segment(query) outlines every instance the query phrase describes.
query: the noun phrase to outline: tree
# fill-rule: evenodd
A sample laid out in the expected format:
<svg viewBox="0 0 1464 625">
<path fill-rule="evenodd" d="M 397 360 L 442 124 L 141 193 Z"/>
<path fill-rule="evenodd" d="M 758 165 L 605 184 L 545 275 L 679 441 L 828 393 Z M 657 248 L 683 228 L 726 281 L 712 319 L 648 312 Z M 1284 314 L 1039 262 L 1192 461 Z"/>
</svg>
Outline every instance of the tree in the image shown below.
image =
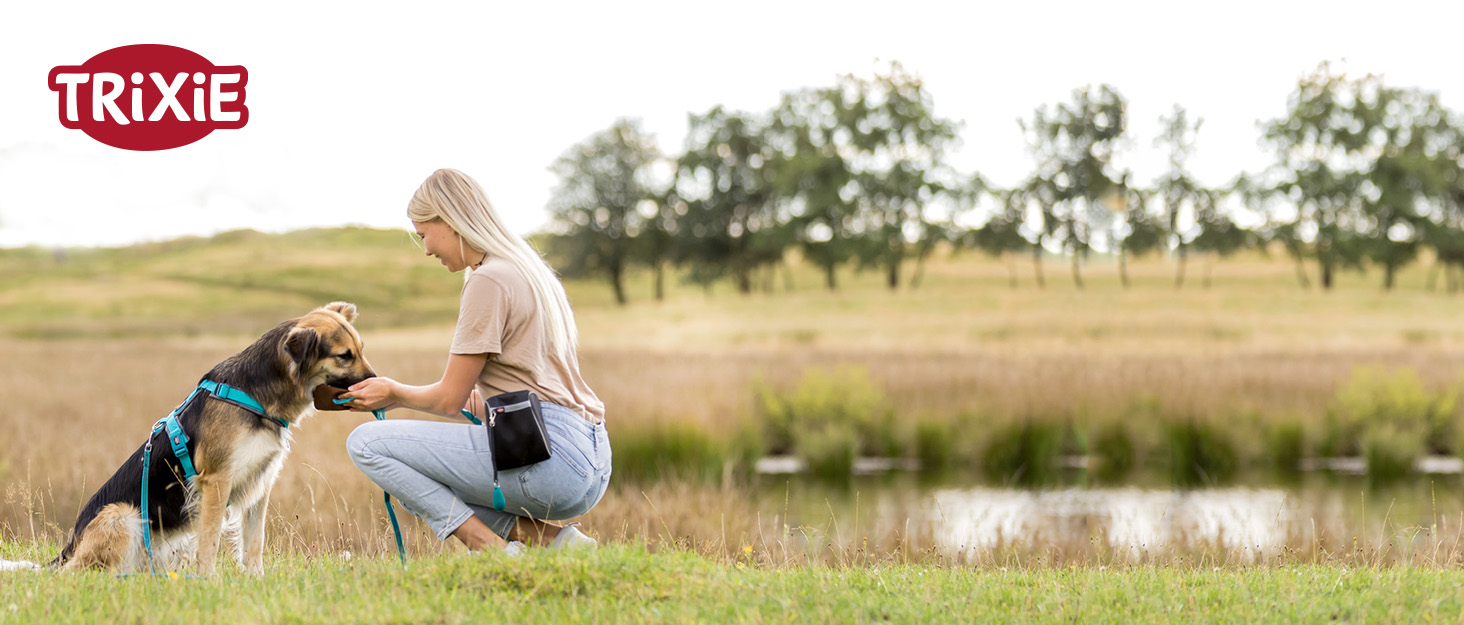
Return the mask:
<svg viewBox="0 0 1464 625">
<path fill-rule="evenodd" d="M 1203 123 L 1202 119 L 1195 120 L 1192 125 L 1184 108 L 1175 105 L 1171 114 L 1160 119 L 1165 131 L 1154 142 L 1155 147 L 1168 147 L 1168 169 L 1155 183 L 1156 192 L 1163 206 L 1163 216 L 1169 248 L 1173 250 L 1177 261 L 1175 288 L 1180 289 L 1183 284 L 1190 241 L 1197 235 L 1192 230 L 1199 227 L 1201 222 L 1196 216 L 1197 208 L 1207 191 L 1193 179 L 1185 168 L 1185 162 L 1194 148 L 1195 137 Z"/>
<path fill-rule="evenodd" d="M 1195 234 L 1188 245 L 1198 253 L 1207 253 L 1216 258 L 1223 258 L 1229 256 L 1242 249 L 1254 246 L 1258 242 L 1255 234 L 1242 228 L 1221 210 L 1221 202 L 1227 194 L 1223 191 L 1201 188 L 1195 197 Z M 1202 286 L 1208 289 L 1210 285 L 1213 262 L 1207 265 Z"/>
<path fill-rule="evenodd" d="M 560 240 L 568 246 L 567 261 L 571 272 L 603 273 L 610 282 L 618 305 L 625 305 L 624 273 L 632 257 L 632 242 L 647 220 L 637 211 L 656 194 L 648 186 L 648 167 L 661 156 L 652 136 L 642 133 L 637 120 L 616 120 L 612 127 L 567 150 L 550 169 L 560 178 L 550 202 L 552 218 L 562 232 Z"/>
<path fill-rule="evenodd" d="M 1119 226 L 1114 229 L 1113 237 L 1118 254 L 1121 284 L 1125 289 L 1131 286 L 1126 265 L 1130 257 L 1141 257 L 1165 248 L 1166 228 L 1161 217 L 1153 214 L 1149 209 L 1149 195 L 1146 191 L 1128 186 L 1126 173 L 1120 184 L 1109 197 L 1114 198 L 1110 209 L 1121 215 Z"/>
<path fill-rule="evenodd" d="M 1022 234 L 1028 210 L 1028 196 L 1025 190 L 1020 188 L 997 190 L 990 194 L 999 201 L 999 210 L 981 227 L 967 230 L 958 240 L 958 248 L 979 249 L 996 258 L 1003 258 L 1008 254 L 1033 253 L 1036 266 L 1036 281 L 1042 287 L 1041 258 L 1042 247 Z M 1018 284 L 1016 271 L 1008 264 L 1010 288 L 1016 288 Z"/>
<path fill-rule="evenodd" d="M 1420 223 L 1424 231 L 1424 238 L 1437 254 L 1436 267 L 1441 266 L 1448 275 L 1448 292 L 1456 292 L 1460 286 L 1458 275 L 1464 267 L 1464 129 L 1464 125 L 1451 114 L 1446 117 L 1441 134 L 1442 147 L 1434 156 L 1429 201 L 1424 213 L 1424 218 Z M 1429 289 L 1433 288 L 1435 272 L 1431 272 Z"/>
<path fill-rule="evenodd" d="M 1038 165 L 1033 187 L 1043 187 L 1054 194 L 1048 225 L 1060 245 L 1061 251 L 1071 257 L 1074 284 L 1083 287 L 1079 265 L 1091 249 L 1091 234 L 1094 216 L 1103 219 L 1105 209 L 1099 205 L 1100 198 L 1113 193 L 1120 185 L 1111 169 L 1112 156 L 1126 125 L 1126 102 L 1112 86 L 1102 85 L 1095 92 L 1089 88 L 1074 90 L 1072 103 L 1057 104 L 1050 112 L 1046 106 L 1035 111 L 1031 122 L 1019 120 Z"/>
<path fill-rule="evenodd" d="M 677 206 L 671 193 L 660 193 L 652 200 L 644 201 L 640 204 L 650 216 L 640 234 L 635 239 L 635 257 L 640 259 L 653 269 L 653 296 L 656 301 L 663 301 L 665 292 L 664 286 L 666 265 L 677 263 L 684 252 L 676 247 L 678 228 L 678 219 Z"/>
<path fill-rule="evenodd" d="M 780 200 L 786 203 L 792 233 L 804 258 L 822 269 L 826 289 L 837 291 L 836 269 L 856 255 L 856 246 L 851 239 L 856 215 L 854 175 L 837 144 L 839 122 L 836 112 L 845 106 L 843 89 L 836 87 L 787 93 L 772 116 L 767 135 L 774 151 L 775 187 Z"/>
<path fill-rule="evenodd" d="M 823 131 L 852 173 L 846 194 L 854 202 L 855 214 L 850 234 L 859 239 L 855 249 L 862 266 L 883 266 L 887 273 L 887 286 L 893 290 L 899 287 L 901 265 L 912 251 L 933 249 L 932 238 L 944 236 L 942 228 L 934 227 L 928 211 L 947 192 L 953 178 L 945 163 L 947 149 L 956 142 L 957 123 L 935 116 L 932 99 L 920 79 L 892 63 L 889 72 L 867 80 L 850 75 L 839 79 L 838 96 L 829 99 L 836 125 Z"/>
<path fill-rule="evenodd" d="M 1366 218 L 1361 193 L 1367 166 L 1363 163 L 1371 129 L 1360 126 L 1354 105 L 1366 90 L 1366 85 L 1332 72 L 1324 63 L 1317 71 L 1301 79 L 1295 92 L 1289 98 L 1287 115 L 1266 124 L 1264 135 L 1277 154 L 1276 168 L 1281 179 L 1270 191 L 1288 200 L 1291 213 L 1279 222 L 1287 236 L 1295 237 L 1295 243 L 1287 247 L 1294 253 L 1307 254 L 1317 261 L 1323 289 L 1332 288 L 1335 270 L 1341 267 L 1360 267 L 1366 249 L 1361 232 Z"/>
<path fill-rule="evenodd" d="M 779 213 L 775 185 L 776 173 L 770 164 L 775 158 L 764 133 L 766 122 L 742 113 L 728 112 L 718 105 L 705 115 L 691 115 L 686 150 L 677 161 L 677 171 L 672 189 L 678 220 L 677 233 L 691 267 L 691 280 L 706 285 L 730 273 L 740 293 L 751 293 L 753 272 L 761 266 L 781 262 L 790 238 L 787 220 Z"/>
<path fill-rule="evenodd" d="M 1428 233 L 1425 214 L 1446 192 L 1445 181 L 1448 175 L 1448 148 L 1455 136 L 1448 113 L 1433 95 L 1411 90 L 1396 89 L 1377 84 L 1374 91 L 1356 103 L 1357 115 L 1369 130 L 1371 166 L 1366 173 L 1363 189 L 1363 209 L 1368 218 L 1363 231 L 1367 257 L 1384 268 L 1383 289 L 1393 289 L 1397 269 L 1415 259 Z"/>
</svg>

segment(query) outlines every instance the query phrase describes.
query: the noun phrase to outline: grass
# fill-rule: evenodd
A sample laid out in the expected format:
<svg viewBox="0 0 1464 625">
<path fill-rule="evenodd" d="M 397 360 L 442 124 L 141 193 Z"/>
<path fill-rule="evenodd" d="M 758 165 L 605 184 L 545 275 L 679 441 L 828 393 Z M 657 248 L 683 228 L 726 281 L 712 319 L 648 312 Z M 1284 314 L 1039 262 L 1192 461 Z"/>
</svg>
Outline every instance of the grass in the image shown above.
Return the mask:
<svg viewBox="0 0 1464 625">
<path fill-rule="evenodd" d="M 983 569 L 893 562 L 861 567 L 772 567 L 742 562 L 720 562 L 678 550 L 652 551 L 624 544 L 589 553 L 533 552 L 517 560 L 495 554 L 438 556 L 413 560 L 406 572 L 388 558 L 344 558 L 339 554 L 271 560 L 265 580 L 254 580 L 227 573 L 215 580 L 137 576 L 122 579 L 96 572 L 71 575 L 0 573 L 0 622 L 53 624 L 105 622 L 193 623 L 202 622 L 258 623 L 693 622 L 749 623 L 792 622 L 997 623 L 1055 622 L 1250 623 L 1338 622 L 1454 622 L 1464 616 L 1464 571 L 1400 567 L 1161 568 L 1147 567 L 994 567 Z"/>
<path fill-rule="evenodd" d="M 1063 259 L 1051 259 L 1047 289 L 1036 289 L 1026 274 L 1013 290 L 1003 262 L 967 255 L 931 259 L 921 288 L 889 292 L 878 273 L 842 272 L 838 293 L 823 291 L 818 271 L 792 259 L 792 288 L 741 295 L 720 284 L 708 291 L 669 280 L 666 301 L 651 301 L 651 275 L 632 270 L 627 286 L 633 303 L 618 308 L 603 281 L 566 281 L 582 332 L 581 365 L 586 378 L 607 405 L 618 470 L 611 495 L 585 520 L 604 537 L 665 547 L 685 546 L 707 557 L 735 556 L 743 544 L 786 545 L 794 535 L 809 537 L 792 554 L 794 563 L 842 563 L 861 547 L 878 557 L 931 546 L 895 520 L 824 511 L 822 491 L 802 494 L 820 509 L 791 513 L 782 498 L 754 492 L 727 468 L 773 446 L 758 439 L 761 398 L 806 396 L 808 405 L 842 408 L 827 389 L 798 387 L 809 371 L 859 371 L 859 378 L 832 395 L 888 408 L 851 419 L 861 430 L 855 439 L 810 425 L 807 445 L 837 465 L 851 447 L 927 457 L 937 465 L 979 467 L 981 454 L 1022 415 L 1040 415 L 1061 427 L 1026 446 L 1044 458 L 1086 450 L 1115 473 L 1104 481 L 1172 462 L 1164 423 L 1175 419 L 1236 427 L 1234 463 L 1291 465 L 1330 446 L 1362 454 L 1365 423 L 1426 398 L 1427 422 L 1371 447 L 1410 458 L 1421 445 L 1464 445 L 1451 394 L 1464 361 L 1464 328 L 1456 327 L 1458 296 L 1426 290 L 1427 262 L 1406 269 L 1393 293 L 1380 292 L 1372 276 L 1344 273 L 1333 292 L 1299 289 L 1285 259 L 1247 256 L 1214 264 L 1214 288 L 1174 290 L 1169 262 L 1151 257 L 1132 262 L 1133 289 L 1119 288 L 1113 266 L 1098 256 L 1086 267 L 1087 289 L 1072 288 Z M 179 402 L 198 375 L 278 322 L 336 298 L 358 302 L 368 357 L 379 372 L 409 383 L 428 383 L 440 377 L 462 280 L 424 258 L 401 231 L 338 229 L 271 235 L 243 232 L 117 249 L 52 251 L 0 250 L 0 344 L 0 482 L 6 485 L 0 536 L 58 542 L 83 501 L 140 441 L 151 423 Z M 269 547 L 276 553 L 312 559 L 333 552 L 390 553 L 378 492 L 346 459 L 342 443 L 360 415 L 320 415 L 301 429 L 272 503 Z M 1358 396 L 1338 404 L 1339 391 L 1369 366 L 1378 372 L 1388 402 Z M 1348 544 L 1339 530 L 1317 555 L 1289 561 L 1336 563 Z M 425 558 L 441 551 L 439 544 L 414 524 L 410 547 Z M 1019 454 L 994 473 L 1034 475 Z M 851 496 L 852 485 L 832 485 L 828 500 Z M 1189 557 L 1178 551 L 1159 563 Z"/>
</svg>

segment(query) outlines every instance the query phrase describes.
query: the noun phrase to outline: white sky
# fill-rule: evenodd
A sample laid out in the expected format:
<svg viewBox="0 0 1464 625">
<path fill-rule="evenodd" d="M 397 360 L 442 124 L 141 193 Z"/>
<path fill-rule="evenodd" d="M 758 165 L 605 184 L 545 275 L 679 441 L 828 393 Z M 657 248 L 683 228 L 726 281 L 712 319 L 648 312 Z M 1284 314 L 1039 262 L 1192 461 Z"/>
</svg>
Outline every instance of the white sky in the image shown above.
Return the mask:
<svg viewBox="0 0 1464 625">
<path fill-rule="evenodd" d="M 1464 109 L 1464 74 L 1457 65 L 1464 2 L 1302 2 L 1234 0 L 1223 2 L 810 2 L 753 0 L 736 2 L 456 3 L 270 2 L 8 2 L 0 6 L 0 245 L 112 245 L 246 227 L 269 231 L 349 224 L 404 227 L 406 200 L 424 177 L 438 167 L 455 167 L 475 177 L 519 232 L 543 227 L 555 179 L 547 168 L 565 149 L 623 117 L 638 117 L 668 153 L 680 152 L 688 114 L 721 105 L 756 112 L 772 107 L 784 91 L 831 84 L 842 72 L 869 75 L 893 59 L 925 79 L 939 115 L 965 123 L 953 165 L 1005 186 L 1027 175 L 1032 164 L 1015 121 L 1087 84 L 1111 83 L 1129 99 L 1131 144 L 1121 161 L 1145 184 L 1162 172 L 1164 154 L 1151 146 L 1161 116 L 1177 102 L 1205 121 L 1190 170 L 1212 186 L 1269 164 L 1255 121 L 1280 116 L 1298 77 L 1328 59 L 1353 73 L 1383 73 L 1389 84 L 1436 90 L 1451 107 Z M 141 42 L 185 47 L 220 65 L 243 65 L 249 70 L 247 127 L 214 133 L 190 146 L 155 153 L 110 148 L 60 124 L 46 75 L 56 65 L 78 65 L 106 49 Z"/>
</svg>

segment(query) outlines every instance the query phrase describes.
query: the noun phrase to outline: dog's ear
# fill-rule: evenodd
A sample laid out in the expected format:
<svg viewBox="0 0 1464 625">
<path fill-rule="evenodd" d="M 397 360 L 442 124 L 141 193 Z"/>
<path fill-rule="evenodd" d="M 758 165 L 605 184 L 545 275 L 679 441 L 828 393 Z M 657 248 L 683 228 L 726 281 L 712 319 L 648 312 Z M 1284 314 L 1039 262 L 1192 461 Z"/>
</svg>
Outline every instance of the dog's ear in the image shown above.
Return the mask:
<svg viewBox="0 0 1464 625">
<path fill-rule="evenodd" d="M 290 331 L 283 344 L 283 350 L 295 363 L 300 364 L 311 358 L 315 357 L 320 341 L 319 335 L 313 328 L 303 327 L 296 327 Z"/>
<path fill-rule="evenodd" d="M 357 317 L 357 308 L 353 303 L 345 302 L 333 302 L 323 307 L 323 309 L 335 312 L 340 314 L 346 319 L 348 323 L 354 323 Z"/>
</svg>

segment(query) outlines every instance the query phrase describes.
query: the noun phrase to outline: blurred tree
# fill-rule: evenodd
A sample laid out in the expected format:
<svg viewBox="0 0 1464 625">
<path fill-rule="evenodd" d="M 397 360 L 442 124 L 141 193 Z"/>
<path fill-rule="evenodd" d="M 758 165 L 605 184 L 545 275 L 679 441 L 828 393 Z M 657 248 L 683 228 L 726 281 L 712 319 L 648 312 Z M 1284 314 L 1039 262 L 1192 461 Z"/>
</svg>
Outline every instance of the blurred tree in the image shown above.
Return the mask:
<svg viewBox="0 0 1464 625">
<path fill-rule="evenodd" d="M 606 130 L 567 150 L 550 168 L 560 179 L 550 201 L 552 219 L 562 234 L 556 239 L 563 247 L 567 273 L 602 274 L 610 281 L 618 304 L 625 305 L 624 272 L 632 259 L 633 241 L 651 216 L 638 212 L 649 202 L 653 207 L 655 194 L 648 186 L 648 168 L 661 156 L 653 138 L 641 131 L 639 121 L 620 119 Z"/>
<path fill-rule="evenodd" d="M 1361 233 L 1367 218 L 1363 205 L 1362 185 L 1366 178 L 1365 151 L 1369 144 L 1370 128 L 1363 127 L 1353 106 L 1365 86 L 1333 72 L 1326 63 L 1313 73 L 1302 78 L 1296 91 L 1289 97 L 1287 116 L 1266 123 L 1264 136 L 1277 153 L 1276 169 L 1280 180 L 1269 191 L 1288 199 L 1287 215 L 1280 219 L 1277 232 L 1292 238 L 1287 248 L 1294 253 L 1306 254 L 1317 260 L 1322 288 L 1330 290 L 1338 267 L 1360 268 L 1367 247 Z"/>
<path fill-rule="evenodd" d="M 1189 245 L 1200 225 L 1197 215 L 1197 206 L 1207 192 L 1186 170 L 1185 162 L 1194 149 L 1195 137 L 1203 123 L 1203 119 L 1197 119 L 1191 125 L 1185 108 L 1175 104 L 1171 114 L 1160 118 L 1164 131 L 1154 142 L 1154 147 L 1168 147 L 1168 169 L 1155 183 L 1155 190 L 1163 205 L 1163 217 L 1168 247 L 1174 251 L 1176 263 L 1175 289 L 1183 288 Z"/>
<path fill-rule="evenodd" d="M 746 114 L 726 111 L 720 105 L 703 115 L 691 115 L 686 150 L 678 160 L 671 204 L 678 215 L 677 235 L 690 267 L 690 279 L 705 286 L 730 273 L 740 293 L 751 293 L 753 272 L 762 265 L 780 263 L 793 235 L 785 215 L 778 210 L 775 162 L 779 162 L 764 133 L 767 123 Z"/>
<path fill-rule="evenodd" d="M 1127 289 L 1130 285 L 1127 267 L 1129 257 L 1140 257 L 1165 249 L 1166 227 L 1161 216 L 1153 214 L 1149 208 L 1149 192 L 1131 187 L 1127 184 L 1128 173 L 1121 177 L 1120 185 L 1114 188 L 1107 201 L 1108 206 L 1119 218 L 1112 235 L 1118 255 L 1121 285 Z"/>
<path fill-rule="evenodd" d="M 653 296 L 656 301 L 663 301 L 665 293 L 665 269 L 668 264 L 677 264 L 686 253 L 676 247 L 679 215 L 677 211 L 678 206 L 684 209 L 684 204 L 677 204 L 673 194 L 666 191 L 655 195 L 653 199 L 643 200 L 640 205 L 643 214 L 648 215 L 646 222 L 639 236 L 635 237 L 634 257 L 646 263 L 653 270 Z"/>
<path fill-rule="evenodd" d="M 920 234 L 916 239 L 914 253 L 917 260 L 916 270 L 909 282 L 912 289 L 920 287 L 924 274 L 925 262 L 944 242 L 952 251 L 960 249 L 964 233 L 962 228 L 956 224 L 960 215 L 973 209 L 989 191 L 985 179 L 978 174 L 973 174 L 964 184 L 948 185 L 945 189 L 946 198 L 951 202 L 950 209 L 942 221 L 922 221 Z"/>
<path fill-rule="evenodd" d="M 856 216 L 854 173 L 837 145 L 839 122 L 836 112 L 847 107 L 842 88 L 827 88 L 787 93 L 773 114 L 767 135 L 774 150 L 777 194 L 791 217 L 791 231 L 804 258 L 822 269 L 826 289 L 837 290 L 836 269 L 854 257 L 857 248 L 851 238 Z"/>
<path fill-rule="evenodd" d="M 1383 289 L 1392 290 L 1397 269 L 1415 259 L 1431 231 L 1425 214 L 1439 209 L 1447 188 L 1448 169 L 1457 167 L 1457 160 L 1449 161 L 1448 149 L 1456 134 L 1451 126 L 1448 112 L 1431 93 L 1385 87 L 1379 82 L 1354 105 L 1372 144 L 1368 152 L 1372 162 L 1362 189 L 1366 219 L 1364 233 L 1368 258 L 1384 267 Z M 1446 246 L 1450 243 L 1441 236 L 1440 241 Z"/>
<path fill-rule="evenodd" d="M 1432 184 L 1429 204 L 1422 223 L 1425 239 L 1436 254 L 1435 268 L 1442 268 L 1448 276 L 1448 292 L 1456 292 L 1460 286 L 1459 274 L 1464 267 L 1464 122 L 1450 112 L 1445 118 L 1440 138 L 1443 147 L 1432 158 L 1435 177 L 1429 179 Z M 1433 290 L 1437 271 L 1431 271 L 1428 289 Z"/>
<path fill-rule="evenodd" d="M 1198 253 L 1207 254 L 1211 257 L 1211 262 L 1206 263 L 1202 286 L 1207 289 L 1211 286 L 1211 276 L 1215 259 L 1227 257 L 1238 251 L 1256 246 L 1260 242 L 1256 234 L 1239 226 L 1221 209 L 1221 201 L 1227 193 L 1221 190 L 1200 188 L 1194 198 L 1195 235 L 1190 241 L 1189 246 Z"/>
<path fill-rule="evenodd" d="M 1031 251 L 1037 264 L 1036 273 L 1038 284 L 1042 285 L 1041 262 L 1041 246 L 1025 237 L 1022 232 L 1026 221 L 1028 208 L 1028 194 L 1021 188 L 988 191 L 999 202 L 997 211 L 983 226 L 966 230 L 958 240 L 958 248 L 979 249 L 994 257 L 1003 259 L 1009 254 L 1019 254 Z M 1017 272 L 1008 262 L 1010 288 L 1018 287 Z"/>
<path fill-rule="evenodd" d="M 1100 198 L 1113 194 L 1120 185 L 1111 172 L 1111 162 L 1116 145 L 1124 132 L 1126 103 L 1120 94 L 1109 85 L 1101 85 L 1094 94 L 1090 88 L 1075 89 L 1072 103 L 1057 104 L 1050 112 L 1046 106 L 1036 110 L 1031 121 L 1018 120 L 1039 166 L 1033 180 L 1055 193 L 1046 226 L 1057 236 L 1062 252 L 1070 256 L 1075 286 L 1083 287 L 1079 265 L 1091 249 L 1091 235 L 1094 219 L 1106 220 L 1105 208 L 1100 205 Z"/>
<path fill-rule="evenodd" d="M 947 235 L 929 218 L 931 205 L 948 192 L 953 177 L 945 164 L 946 150 L 957 140 L 958 124 L 934 115 L 933 101 L 920 80 L 896 63 L 885 73 L 868 80 L 846 75 L 838 83 L 839 96 L 827 99 L 838 125 L 824 130 L 852 174 L 843 196 L 855 204 L 855 216 L 850 233 L 859 240 L 854 249 L 862 266 L 883 266 L 887 272 L 887 286 L 891 289 L 899 288 L 901 263 L 913 252 L 918 255 L 934 248 L 934 241 Z"/>
</svg>

